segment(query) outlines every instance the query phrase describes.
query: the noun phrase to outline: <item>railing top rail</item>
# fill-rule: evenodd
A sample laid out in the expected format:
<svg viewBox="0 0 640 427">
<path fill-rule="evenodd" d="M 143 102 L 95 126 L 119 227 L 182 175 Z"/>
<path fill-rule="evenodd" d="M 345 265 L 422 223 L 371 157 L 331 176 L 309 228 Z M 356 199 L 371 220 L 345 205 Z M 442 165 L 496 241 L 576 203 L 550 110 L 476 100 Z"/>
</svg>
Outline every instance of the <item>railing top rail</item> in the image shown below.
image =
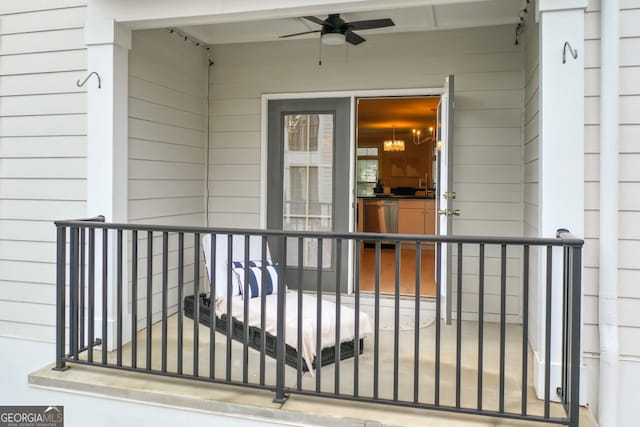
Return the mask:
<svg viewBox="0 0 640 427">
<path fill-rule="evenodd" d="M 558 230 L 557 238 L 519 237 L 507 236 L 423 235 L 375 233 L 347 232 L 326 232 L 292 231 L 261 229 L 221 228 L 209 227 L 144 224 L 118 223 L 112 223 L 104 222 L 104 217 L 100 216 L 95 218 L 75 220 L 63 220 L 55 221 L 56 227 L 80 227 L 119 230 L 128 230 L 184 233 L 250 235 L 277 236 L 276 237 L 341 239 L 362 240 L 378 240 L 402 242 L 444 243 L 493 244 L 547 246 L 583 246 L 583 240 L 577 238 L 564 229 Z"/>
</svg>

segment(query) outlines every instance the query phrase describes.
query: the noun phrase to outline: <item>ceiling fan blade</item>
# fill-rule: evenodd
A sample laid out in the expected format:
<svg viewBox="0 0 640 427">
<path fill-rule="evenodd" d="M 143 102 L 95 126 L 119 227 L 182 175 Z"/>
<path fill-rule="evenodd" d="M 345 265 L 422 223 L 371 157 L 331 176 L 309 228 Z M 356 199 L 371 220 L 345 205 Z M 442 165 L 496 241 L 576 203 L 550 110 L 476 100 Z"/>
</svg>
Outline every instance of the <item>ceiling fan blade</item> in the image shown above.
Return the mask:
<svg viewBox="0 0 640 427">
<path fill-rule="evenodd" d="M 333 25 L 328 23 L 321 19 L 313 16 L 304 16 L 303 18 L 322 26 L 327 25 L 333 26 Z"/>
<path fill-rule="evenodd" d="M 311 31 L 308 31 L 304 32 L 296 33 L 285 35 L 279 36 L 279 38 L 287 38 L 302 35 L 308 34 L 321 32 L 321 30 L 315 30 Z"/>
<path fill-rule="evenodd" d="M 357 45 L 362 43 L 366 41 L 367 40 L 350 30 L 345 33 L 345 41 L 353 45 Z"/>
<path fill-rule="evenodd" d="M 352 30 L 363 30 L 379 28 L 394 26 L 395 24 L 392 19 L 387 18 L 385 19 L 366 20 L 360 21 L 356 21 L 347 23 L 348 27 Z"/>
</svg>

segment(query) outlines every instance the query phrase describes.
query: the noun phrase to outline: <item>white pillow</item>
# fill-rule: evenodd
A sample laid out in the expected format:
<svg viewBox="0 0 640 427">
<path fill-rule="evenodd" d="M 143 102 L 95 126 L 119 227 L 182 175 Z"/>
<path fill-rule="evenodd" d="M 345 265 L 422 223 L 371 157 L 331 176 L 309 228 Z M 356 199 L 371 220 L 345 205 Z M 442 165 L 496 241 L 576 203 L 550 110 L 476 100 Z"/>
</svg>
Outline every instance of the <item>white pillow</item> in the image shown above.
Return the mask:
<svg viewBox="0 0 640 427">
<path fill-rule="evenodd" d="M 215 279 L 215 300 L 227 297 L 227 275 L 229 267 L 234 268 L 228 264 L 235 261 L 243 262 L 245 257 L 244 250 L 245 235 L 233 235 L 232 245 L 233 245 L 231 257 L 229 256 L 227 244 L 228 240 L 228 234 L 215 234 L 215 246 L 216 258 L 212 263 L 211 254 L 211 234 L 205 234 L 202 238 L 202 246 L 207 273 L 210 281 L 212 276 L 212 268 Z M 249 259 L 262 259 L 262 236 L 249 236 Z M 232 278 L 231 295 L 240 295 L 240 289 L 235 276 L 232 270 L 231 274 Z M 271 262 L 271 256 L 267 245 L 265 257 L 268 262 Z"/>
</svg>

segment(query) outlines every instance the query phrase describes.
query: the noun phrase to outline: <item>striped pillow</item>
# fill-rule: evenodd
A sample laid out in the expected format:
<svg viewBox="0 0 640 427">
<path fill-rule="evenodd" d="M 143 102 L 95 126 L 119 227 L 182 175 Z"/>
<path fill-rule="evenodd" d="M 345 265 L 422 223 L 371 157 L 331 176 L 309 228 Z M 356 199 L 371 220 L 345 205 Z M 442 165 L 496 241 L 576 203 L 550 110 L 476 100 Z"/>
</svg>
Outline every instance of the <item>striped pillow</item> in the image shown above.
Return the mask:
<svg viewBox="0 0 640 427">
<path fill-rule="evenodd" d="M 249 261 L 249 265 L 246 269 L 244 263 L 233 261 L 233 269 L 241 295 L 244 293 L 245 276 L 245 272 L 248 268 L 249 288 L 249 298 L 254 298 L 260 296 L 264 292 L 265 295 L 273 294 L 277 293 L 278 281 L 278 275 L 277 266 L 268 261 L 262 266 L 261 261 Z M 262 283 L 263 269 L 264 273 L 265 284 Z"/>
</svg>

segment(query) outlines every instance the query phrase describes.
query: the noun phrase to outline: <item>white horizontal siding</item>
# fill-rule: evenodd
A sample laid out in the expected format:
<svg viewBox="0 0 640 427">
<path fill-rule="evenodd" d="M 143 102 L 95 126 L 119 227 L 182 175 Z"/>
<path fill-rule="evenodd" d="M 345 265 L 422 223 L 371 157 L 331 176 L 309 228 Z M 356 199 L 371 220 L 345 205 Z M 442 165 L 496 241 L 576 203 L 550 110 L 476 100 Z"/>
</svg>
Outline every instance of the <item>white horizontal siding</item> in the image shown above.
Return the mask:
<svg viewBox="0 0 640 427">
<path fill-rule="evenodd" d="M 147 223 L 171 225 L 204 225 L 205 125 L 206 64 L 204 50 L 193 46 L 165 30 L 133 31 L 133 47 L 129 54 L 128 220 L 135 223 Z M 161 317 L 162 303 L 162 235 L 156 232 L 153 239 L 152 276 L 152 320 L 157 321 Z M 147 234 L 138 235 L 138 325 L 143 328 L 146 320 L 147 282 Z M 177 309 L 178 261 L 178 243 L 176 234 L 170 234 L 168 242 L 168 307 L 170 314 Z M 186 235 L 184 248 L 185 292 L 193 293 L 193 238 Z M 130 258 L 132 249 L 131 234 L 127 234 Z M 129 272 L 133 267 L 129 259 Z"/>
<path fill-rule="evenodd" d="M 55 283 L 55 229 L 52 220 L 86 216 L 86 90 L 76 87 L 75 81 L 86 73 L 86 53 L 83 30 L 86 13 L 86 1 L 50 0 L 44 1 L 27 0 L 17 2 L 9 1 L 0 3 L 0 335 L 54 341 Z"/>
<path fill-rule="evenodd" d="M 640 117 L 637 113 L 640 102 L 640 29 L 640 3 L 633 1 L 620 1 L 620 30 L 619 107 L 620 115 L 619 138 L 619 234 L 618 292 L 619 352 L 621 359 L 626 361 L 625 372 L 621 370 L 620 379 L 621 386 L 628 389 L 627 377 L 635 379 L 640 371 L 640 295 L 638 284 L 640 280 L 640 259 L 636 255 L 640 247 L 640 231 L 637 224 L 640 220 L 640 175 L 637 171 L 640 158 L 640 150 L 637 143 L 640 133 Z M 598 278 L 599 256 L 599 162 L 600 140 L 599 136 L 600 106 L 600 3 L 591 0 L 585 16 L 585 243 L 584 253 L 583 347 L 586 354 L 597 359 L 600 351 L 598 335 Z M 622 394 L 618 405 L 620 425 L 633 425 L 633 391 Z M 597 416 L 597 382 L 590 382 L 589 399 Z M 588 378 L 598 378 L 597 364 L 588 364 Z"/>
</svg>

